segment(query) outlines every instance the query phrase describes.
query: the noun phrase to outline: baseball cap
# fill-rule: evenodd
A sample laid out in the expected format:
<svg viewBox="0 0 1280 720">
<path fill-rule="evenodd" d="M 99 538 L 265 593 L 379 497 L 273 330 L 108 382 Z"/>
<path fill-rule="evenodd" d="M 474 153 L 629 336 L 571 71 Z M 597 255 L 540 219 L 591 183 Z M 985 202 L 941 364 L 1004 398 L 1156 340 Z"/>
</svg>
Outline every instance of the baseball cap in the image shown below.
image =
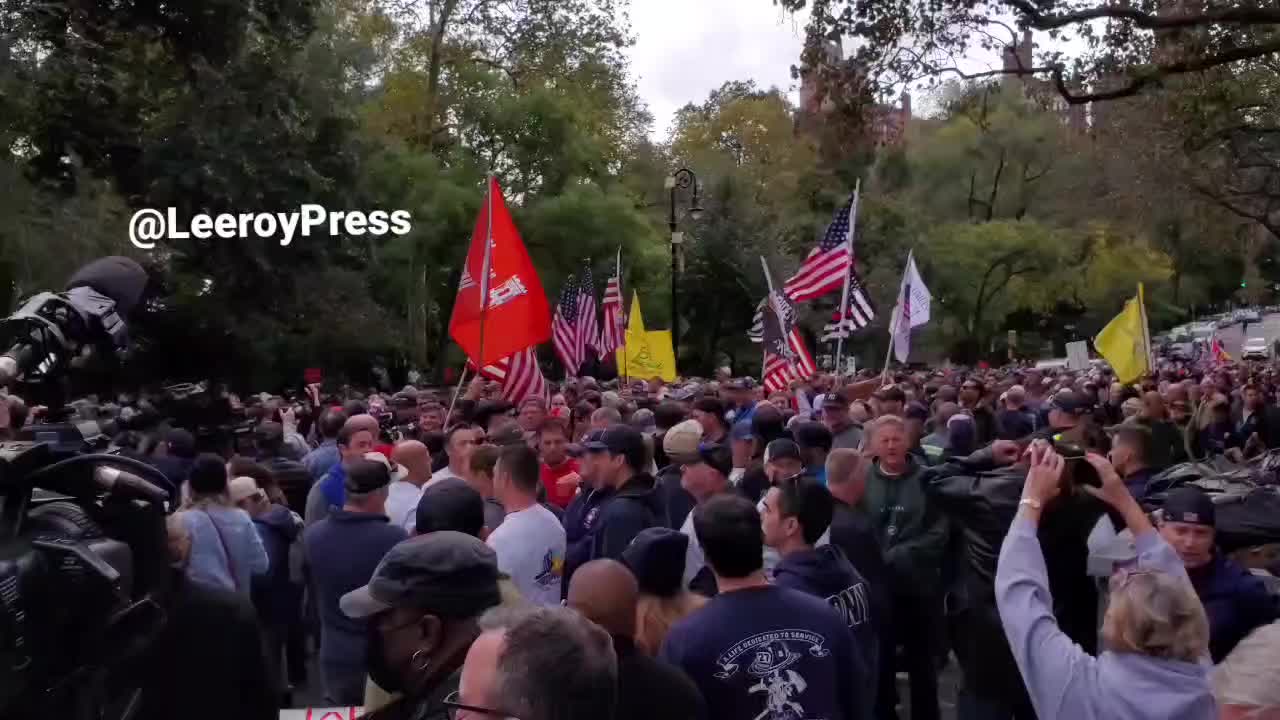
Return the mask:
<svg viewBox="0 0 1280 720">
<path fill-rule="evenodd" d="M 842 407 L 848 409 L 849 405 L 848 400 L 839 393 L 832 392 L 824 394 L 822 404 L 824 408 L 829 406 L 831 407 L 838 408 Z"/>
<path fill-rule="evenodd" d="M 674 596 L 681 588 L 689 539 L 684 533 L 664 527 L 654 527 L 640 531 L 621 554 L 621 560 L 636 577 L 640 592 L 660 597 Z"/>
<path fill-rule="evenodd" d="M 766 447 L 764 455 L 764 460 L 766 463 L 780 460 L 790 459 L 802 462 L 799 447 L 795 442 L 789 439 L 782 438 L 771 441 Z"/>
<path fill-rule="evenodd" d="M 357 494 L 367 494 L 386 487 L 391 483 L 390 471 L 387 464 L 374 460 L 361 458 L 343 464 L 344 476 L 344 487 L 347 492 Z"/>
<path fill-rule="evenodd" d="M 691 462 L 696 458 L 698 449 L 703 433 L 702 426 L 695 420 L 685 420 L 670 428 L 663 437 L 663 450 L 672 463 L 679 464 Z"/>
<path fill-rule="evenodd" d="M 484 500 L 477 491 L 458 478 L 449 478 L 428 485 L 424 490 L 415 510 L 415 532 L 420 535 L 442 531 L 454 531 L 477 536 L 484 525 Z"/>
<path fill-rule="evenodd" d="M 262 492 L 253 477 L 241 476 L 232 479 L 228 485 L 228 493 L 233 504 L 237 504 L 244 500 L 257 495 Z"/>
<path fill-rule="evenodd" d="M 391 461 L 381 452 L 372 451 L 364 454 L 363 459 L 381 463 L 387 468 L 390 478 L 390 482 L 395 482 L 403 480 L 408 474 L 407 468 Z"/>
<path fill-rule="evenodd" d="M 697 463 L 708 465 L 727 477 L 732 473 L 733 467 L 732 453 L 729 447 L 722 444 L 708 443 L 699 445 L 697 452 Z"/>
<path fill-rule="evenodd" d="M 1104 428 L 1105 432 L 1110 435 L 1115 435 L 1125 433 L 1142 433 L 1150 436 L 1152 431 L 1135 417 L 1130 417 L 1117 424 Z"/>
<path fill-rule="evenodd" d="M 829 451 L 833 444 L 833 437 L 831 431 L 821 423 L 811 421 L 798 424 L 793 431 L 796 447 L 820 448 Z"/>
<path fill-rule="evenodd" d="M 1165 521 L 1204 525 L 1212 527 L 1215 522 L 1215 507 L 1209 495 L 1199 488 L 1191 486 L 1185 486 L 1170 490 L 1163 506 L 1163 517 Z"/>
<path fill-rule="evenodd" d="M 588 440 L 583 446 L 590 452 L 607 452 L 614 455 L 643 454 L 645 449 L 642 433 L 626 425 L 614 425 L 604 431 L 598 440 Z"/>
<path fill-rule="evenodd" d="M 453 531 L 439 531 L 402 541 L 391 549 L 376 568 L 368 584 L 341 596 L 340 606 L 344 614 L 355 619 L 365 618 L 398 607 L 424 610 L 449 617 L 470 617 L 500 603 L 496 553 L 476 537 Z"/>
<path fill-rule="evenodd" d="M 166 443 L 170 454 L 179 457 L 189 457 L 193 458 L 196 454 L 196 442 L 192 433 L 182 428 L 174 428 L 169 430 L 166 436 Z"/>
<path fill-rule="evenodd" d="M 1050 404 L 1052 408 L 1073 415 L 1082 415 L 1089 411 L 1091 407 L 1091 403 L 1082 394 L 1068 389 L 1064 389 L 1053 395 Z"/>
</svg>

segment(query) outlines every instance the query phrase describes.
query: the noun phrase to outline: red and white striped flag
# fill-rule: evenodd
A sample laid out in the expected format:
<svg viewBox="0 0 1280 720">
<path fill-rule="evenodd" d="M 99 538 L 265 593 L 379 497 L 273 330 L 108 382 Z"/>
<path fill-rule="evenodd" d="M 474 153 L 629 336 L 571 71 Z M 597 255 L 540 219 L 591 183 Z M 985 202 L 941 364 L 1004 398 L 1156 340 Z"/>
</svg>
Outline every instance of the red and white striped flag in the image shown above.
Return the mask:
<svg viewBox="0 0 1280 720">
<path fill-rule="evenodd" d="M 842 290 L 852 262 L 852 217 L 857 197 L 856 190 L 846 205 L 838 210 L 819 244 L 810 252 L 797 271 L 783 286 L 787 296 L 797 303 L 815 299 L 833 291 Z"/>
<path fill-rule="evenodd" d="M 575 277 L 571 274 L 566 280 L 556 307 L 552 325 L 552 338 L 554 350 L 564 367 L 567 375 L 576 375 L 584 359 L 581 341 L 578 331 L 578 312 L 580 289 Z"/>
<path fill-rule="evenodd" d="M 482 376 L 502 384 L 502 395 L 504 400 L 516 406 L 528 397 L 548 398 L 548 387 L 538 364 L 535 348 L 532 346 L 484 367 L 479 371 Z"/>
<path fill-rule="evenodd" d="M 603 324 L 598 348 L 601 359 L 611 357 L 615 351 L 625 345 L 625 319 L 623 308 L 621 282 L 620 249 L 614 275 L 608 279 L 601 305 L 603 313 Z"/>
<path fill-rule="evenodd" d="M 552 323 L 552 338 L 555 351 L 566 369 L 566 375 L 576 375 L 589 354 L 596 354 L 599 341 L 599 328 L 597 324 L 593 282 L 589 262 L 580 280 L 571 275 L 566 281 Z"/>
<path fill-rule="evenodd" d="M 587 359 L 588 354 L 597 355 L 600 342 L 600 330 L 596 314 L 596 301 L 594 295 L 594 282 L 589 260 L 587 261 L 582 275 L 579 292 L 578 311 L 578 320 L 577 324 L 579 339 L 582 349 L 582 362 Z"/>
<path fill-rule="evenodd" d="M 763 373 L 763 385 L 768 393 L 786 391 L 792 381 L 809 379 L 817 372 L 816 364 L 804 344 L 803 339 L 798 328 L 792 328 L 789 337 L 789 344 L 796 357 L 793 362 L 771 352 L 765 351 Z"/>
</svg>

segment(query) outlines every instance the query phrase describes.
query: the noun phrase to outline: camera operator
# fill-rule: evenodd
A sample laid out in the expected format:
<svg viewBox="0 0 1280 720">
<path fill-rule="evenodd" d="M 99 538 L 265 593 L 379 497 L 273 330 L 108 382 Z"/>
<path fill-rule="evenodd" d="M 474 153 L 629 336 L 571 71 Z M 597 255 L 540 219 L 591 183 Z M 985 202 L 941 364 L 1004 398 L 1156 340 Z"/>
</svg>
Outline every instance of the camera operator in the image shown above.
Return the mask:
<svg viewBox="0 0 1280 720">
<path fill-rule="evenodd" d="M 140 660 L 142 700 L 135 720 L 222 720 L 229 717 L 250 720 L 276 720 L 278 704 L 255 612 L 247 597 L 213 587 L 186 576 L 193 544 L 184 513 L 176 513 L 167 520 L 169 552 L 172 563 L 170 602 L 166 609 L 169 618 L 162 632 Z"/>
</svg>

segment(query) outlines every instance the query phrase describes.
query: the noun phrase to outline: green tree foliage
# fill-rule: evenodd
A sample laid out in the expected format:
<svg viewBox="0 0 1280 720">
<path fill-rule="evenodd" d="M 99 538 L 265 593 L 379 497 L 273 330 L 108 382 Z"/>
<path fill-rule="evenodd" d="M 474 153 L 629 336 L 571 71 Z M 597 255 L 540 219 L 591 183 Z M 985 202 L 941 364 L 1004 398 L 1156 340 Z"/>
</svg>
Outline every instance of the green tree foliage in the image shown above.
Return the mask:
<svg viewBox="0 0 1280 720">
<path fill-rule="evenodd" d="M 1116 95 L 1143 94 L 1089 110 L 1090 132 L 1070 127 L 1055 104 L 1026 92 L 1020 80 L 940 87 L 935 117 L 913 119 L 903 145 L 875 147 L 873 99 L 914 65 L 936 74 L 938 54 L 972 41 L 990 9 L 1011 8 L 1027 26 L 1044 29 L 1091 5 L 1074 1 L 1050 11 L 1024 3 L 943 1 L 926 6 L 827 0 L 815 3 L 807 59 L 834 28 L 857 40 L 855 58 L 819 80 L 832 97 L 821 117 L 800 117 L 783 91 L 734 80 L 679 109 L 669 135 L 656 142 L 625 57 L 632 40 L 624 0 L 201 0 L 166 4 L 0 0 L 0 228 L 0 297 L 11 306 L 23 294 L 60 285 L 81 262 L 106 253 L 133 254 L 152 269 L 160 294 L 132 324 L 140 348 L 133 374 L 152 381 L 217 377 L 255 386 L 295 382 L 304 366 L 363 380 L 372 364 L 444 371 L 462 361 L 446 335 L 460 270 L 488 174 L 496 175 L 549 295 L 557 295 L 567 274 L 590 262 L 601 286 L 621 248 L 625 291 L 639 291 L 651 327 L 668 326 L 672 281 L 667 178 L 681 166 L 697 172 L 702 217 L 692 217 L 690 191 L 677 192 L 682 371 L 702 373 L 729 360 L 739 372 L 756 368 L 760 352 L 744 335 L 766 287 L 759 258 L 765 258 L 779 283 L 793 272 L 861 177 L 856 255 L 878 318 L 848 345 L 864 362 L 880 362 L 903 262 L 913 247 L 937 299 L 937 319 L 917 345 L 931 358 L 988 358 L 1009 328 L 1059 342 L 1096 330 L 1143 280 L 1164 323 L 1191 309 L 1230 300 L 1246 276 L 1257 301 L 1280 276 L 1271 259 L 1279 219 L 1276 69 L 1253 16 L 1215 22 L 1199 14 L 1179 28 L 1151 28 L 1149 2 L 1101 27 L 1080 58 L 1039 57 L 1034 75 L 1071 78 L 1071 93 L 1097 93 L 1103 86 L 1075 77 L 1077 59 L 1108 61 Z M 175 207 L 177 214 L 293 211 L 306 202 L 338 210 L 408 209 L 414 221 L 407 235 L 296 238 L 289 246 L 253 239 L 176 241 L 144 253 L 127 244 L 127 219 L 135 208 Z M 1155 30 L 1186 32 L 1188 58 L 1210 57 L 1232 40 L 1248 55 L 1195 73 L 1175 72 L 1155 53 Z M 801 325 L 812 342 L 836 300 L 833 294 L 803 309 Z M 905 36 L 925 44 L 886 64 L 865 64 Z M 1130 47 L 1120 43 L 1126 23 L 1147 33 Z M 1223 12 L 1271 12 L 1234 0 Z"/>
</svg>

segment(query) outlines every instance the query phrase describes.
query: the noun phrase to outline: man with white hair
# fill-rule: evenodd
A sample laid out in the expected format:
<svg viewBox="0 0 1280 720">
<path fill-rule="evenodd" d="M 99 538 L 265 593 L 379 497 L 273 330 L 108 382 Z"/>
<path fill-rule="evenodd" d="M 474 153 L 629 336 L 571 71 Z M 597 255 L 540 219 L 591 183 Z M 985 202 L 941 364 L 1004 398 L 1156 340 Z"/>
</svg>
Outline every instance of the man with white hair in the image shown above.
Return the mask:
<svg viewBox="0 0 1280 720">
<path fill-rule="evenodd" d="M 252 578 L 251 597 L 263 629 L 270 663 L 276 669 L 275 677 L 282 684 L 281 693 L 288 692 L 284 674 L 280 670 L 290 629 L 299 622 L 301 615 L 302 586 L 300 573 L 291 573 L 290 553 L 301 536 L 304 526 L 303 519 L 286 507 L 271 503 L 265 493 L 252 477 L 237 477 L 230 481 L 228 488 L 231 501 L 249 514 L 268 557 L 268 569 L 266 573 Z M 290 667 L 288 675 L 301 679 L 301 668 Z"/>
<path fill-rule="evenodd" d="M 1273 623 L 1256 629 L 1237 645 L 1233 651 L 1214 669 L 1211 679 L 1214 694 L 1223 720 L 1274 720 L 1280 717 L 1280 623 Z"/>
</svg>

